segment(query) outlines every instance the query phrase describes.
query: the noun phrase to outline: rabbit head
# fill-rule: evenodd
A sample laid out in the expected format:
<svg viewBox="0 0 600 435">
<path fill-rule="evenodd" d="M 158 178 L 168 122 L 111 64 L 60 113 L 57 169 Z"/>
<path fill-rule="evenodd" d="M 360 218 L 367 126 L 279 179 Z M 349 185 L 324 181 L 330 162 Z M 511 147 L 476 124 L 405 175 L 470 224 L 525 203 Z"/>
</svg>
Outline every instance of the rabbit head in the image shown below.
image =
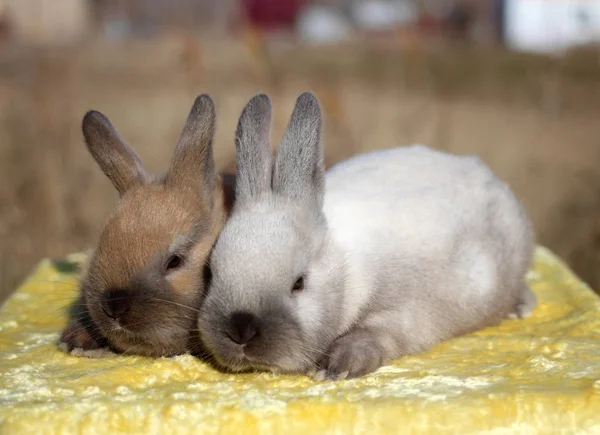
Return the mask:
<svg viewBox="0 0 600 435">
<path fill-rule="evenodd" d="M 108 220 L 90 257 L 81 280 L 82 296 L 86 317 L 95 330 L 114 349 L 121 352 L 153 356 L 172 355 L 188 351 L 190 331 L 195 327 L 199 303 L 204 287 L 206 260 L 226 217 L 222 183 L 216 173 L 212 147 L 216 118 L 213 100 L 207 95 L 201 95 L 195 101 L 174 152 L 168 172 L 159 178 L 148 174 L 134 152 L 122 139 L 106 117 L 97 111 L 89 111 L 83 119 L 82 128 L 88 150 L 120 194 L 119 204 Z"/>
<path fill-rule="evenodd" d="M 323 151 L 320 138 L 322 121 L 318 99 L 309 92 L 299 96 L 273 164 L 269 137 L 271 118 L 271 103 L 266 95 L 260 94 L 251 99 L 241 114 L 236 133 L 237 169 L 236 200 L 232 214 L 219 238 L 211 255 L 212 280 L 199 314 L 199 330 L 203 344 L 220 366 L 231 370 L 262 369 L 283 372 L 295 372 L 308 369 L 330 341 L 326 338 L 332 329 L 328 326 L 332 315 L 329 311 L 338 296 L 330 270 L 328 229 L 323 211 L 324 185 Z"/>
</svg>

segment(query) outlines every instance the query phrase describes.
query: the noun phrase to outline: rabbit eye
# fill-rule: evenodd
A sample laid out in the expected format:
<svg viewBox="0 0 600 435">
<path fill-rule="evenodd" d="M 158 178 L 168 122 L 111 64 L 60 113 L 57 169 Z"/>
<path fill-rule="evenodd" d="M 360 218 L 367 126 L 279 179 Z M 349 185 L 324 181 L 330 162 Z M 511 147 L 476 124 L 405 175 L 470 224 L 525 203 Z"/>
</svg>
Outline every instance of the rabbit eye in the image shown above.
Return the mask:
<svg viewBox="0 0 600 435">
<path fill-rule="evenodd" d="M 169 259 L 166 266 L 167 270 L 171 270 L 176 269 L 182 266 L 184 262 L 184 261 L 182 257 L 178 255 L 174 255 L 169 258 Z"/>
<path fill-rule="evenodd" d="M 292 290 L 294 292 L 302 291 L 304 288 L 304 281 L 303 277 L 299 277 L 294 284 Z"/>
</svg>

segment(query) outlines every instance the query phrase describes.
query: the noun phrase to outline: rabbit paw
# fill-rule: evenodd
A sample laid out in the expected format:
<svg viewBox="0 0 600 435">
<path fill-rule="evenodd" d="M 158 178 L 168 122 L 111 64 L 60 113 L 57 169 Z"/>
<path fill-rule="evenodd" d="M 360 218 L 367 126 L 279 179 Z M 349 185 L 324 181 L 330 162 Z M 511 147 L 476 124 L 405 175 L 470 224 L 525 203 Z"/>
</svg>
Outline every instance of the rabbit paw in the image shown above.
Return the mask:
<svg viewBox="0 0 600 435">
<path fill-rule="evenodd" d="M 363 376 L 376 370 L 383 365 L 385 359 L 384 350 L 370 334 L 358 331 L 341 337 L 333 343 L 325 359 L 321 365 L 321 370 L 317 370 L 313 377 L 318 380 L 328 379 L 332 380 L 347 379 Z"/>
<path fill-rule="evenodd" d="M 516 306 L 513 312 L 509 313 L 508 318 L 511 319 L 522 319 L 527 318 L 531 316 L 538 303 L 537 297 L 533 291 L 528 287 L 524 285 L 521 291 L 521 296 L 519 302 Z"/>
<path fill-rule="evenodd" d="M 80 357 L 99 358 L 113 355 L 113 352 L 111 351 L 98 340 L 95 339 L 86 328 L 77 323 L 74 323 L 67 326 L 63 331 L 60 338 L 58 347 L 62 351 L 71 355 Z"/>
</svg>

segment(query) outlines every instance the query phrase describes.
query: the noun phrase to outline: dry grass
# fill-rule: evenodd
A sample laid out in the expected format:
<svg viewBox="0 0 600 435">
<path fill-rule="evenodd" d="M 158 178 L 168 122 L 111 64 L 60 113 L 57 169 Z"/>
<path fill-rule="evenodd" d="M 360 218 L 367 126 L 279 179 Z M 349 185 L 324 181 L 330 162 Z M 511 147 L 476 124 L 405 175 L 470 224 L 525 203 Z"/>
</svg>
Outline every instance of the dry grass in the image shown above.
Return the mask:
<svg viewBox="0 0 600 435">
<path fill-rule="evenodd" d="M 78 49 L 54 51 L 4 50 L 0 58 L 0 302 L 43 256 L 57 257 L 92 246 L 97 233 L 116 202 L 116 194 L 84 149 L 79 129 L 81 117 L 91 107 L 106 113 L 151 170 L 164 170 L 195 94 L 208 91 L 216 100 L 218 115 L 216 159 L 221 169 L 231 164 L 233 156 L 233 130 L 242 107 L 250 96 L 262 90 L 270 93 L 275 107 L 274 142 L 280 136 L 297 94 L 310 88 L 320 96 L 326 112 L 325 144 L 329 164 L 364 149 L 387 147 L 419 141 L 458 153 L 477 153 L 514 187 L 534 219 L 540 241 L 557 251 L 597 290 L 600 286 L 600 125 L 597 121 L 600 107 L 600 68 L 596 53 L 578 54 L 560 61 L 456 48 L 429 52 L 412 51 L 401 54 L 390 49 L 368 50 L 362 47 L 288 51 L 270 59 L 253 58 L 238 44 L 225 41 L 205 41 L 199 46 L 188 38 L 129 43 L 118 47 L 100 43 Z"/>
</svg>

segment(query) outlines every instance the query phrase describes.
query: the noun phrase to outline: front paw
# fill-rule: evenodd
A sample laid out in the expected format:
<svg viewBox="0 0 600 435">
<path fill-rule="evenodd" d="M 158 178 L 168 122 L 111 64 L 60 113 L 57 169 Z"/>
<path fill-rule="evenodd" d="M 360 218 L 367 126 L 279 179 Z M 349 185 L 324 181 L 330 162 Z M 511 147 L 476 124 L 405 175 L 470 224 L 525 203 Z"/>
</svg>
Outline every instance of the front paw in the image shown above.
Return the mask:
<svg viewBox="0 0 600 435">
<path fill-rule="evenodd" d="M 78 323 L 75 322 L 69 325 L 62 331 L 58 346 L 60 350 L 71 355 L 80 357 L 99 358 L 113 355 L 113 353 L 100 339 L 96 339 L 88 330 Z"/>
<path fill-rule="evenodd" d="M 384 364 L 384 350 L 375 340 L 360 336 L 360 334 L 350 334 L 340 338 L 334 342 L 321 365 L 321 369 L 316 372 L 313 377 L 318 380 L 329 379 L 348 379 L 363 376 L 376 370 Z"/>
</svg>

